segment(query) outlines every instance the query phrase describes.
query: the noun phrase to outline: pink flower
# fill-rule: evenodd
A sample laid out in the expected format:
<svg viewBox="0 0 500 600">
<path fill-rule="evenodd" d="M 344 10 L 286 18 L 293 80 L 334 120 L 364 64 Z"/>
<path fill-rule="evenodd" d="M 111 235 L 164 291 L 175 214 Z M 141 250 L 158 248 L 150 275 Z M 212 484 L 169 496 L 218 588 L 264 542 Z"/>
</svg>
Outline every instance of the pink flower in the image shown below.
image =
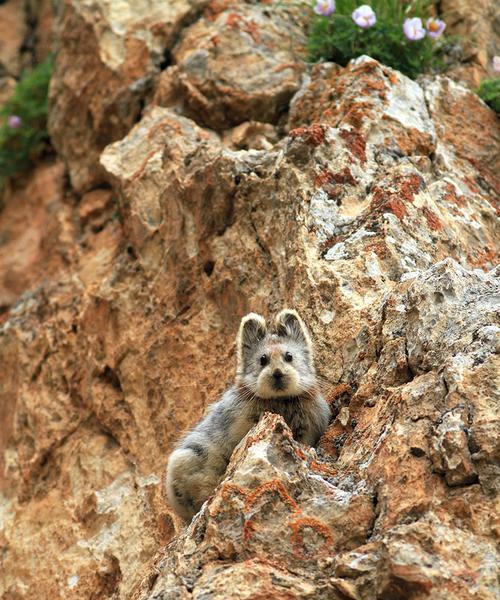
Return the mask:
<svg viewBox="0 0 500 600">
<path fill-rule="evenodd" d="M 492 61 L 493 69 L 496 73 L 500 72 L 500 56 L 494 56 Z"/>
<path fill-rule="evenodd" d="M 352 12 L 352 17 L 353 21 L 361 28 L 368 28 L 372 26 L 376 23 L 376 17 L 375 13 L 370 6 L 366 5 L 362 5 Z"/>
<path fill-rule="evenodd" d="M 316 6 L 314 8 L 314 12 L 319 15 L 324 16 L 330 16 L 334 12 L 336 7 L 335 0 L 317 0 Z"/>
<path fill-rule="evenodd" d="M 22 120 L 19 116 L 15 115 L 10 115 L 7 120 L 8 127 L 12 129 L 16 129 L 20 127 L 22 124 Z"/>
<path fill-rule="evenodd" d="M 429 18 L 426 23 L 427 32 L 430 37 L 435 39 L 441 36 L 444 31 L 446 27 L 445 22 L 439 19 Z"/>
<path fill-rule="evenodd" d="M 405 35 L 409 40 L 416 41 L 421 39 L 425 37 L 426 33 L 425 29 L 423 27 L 422 22 L 420 18 L 407 18 L 403 25 L 403 31 Z"/>
</svg>

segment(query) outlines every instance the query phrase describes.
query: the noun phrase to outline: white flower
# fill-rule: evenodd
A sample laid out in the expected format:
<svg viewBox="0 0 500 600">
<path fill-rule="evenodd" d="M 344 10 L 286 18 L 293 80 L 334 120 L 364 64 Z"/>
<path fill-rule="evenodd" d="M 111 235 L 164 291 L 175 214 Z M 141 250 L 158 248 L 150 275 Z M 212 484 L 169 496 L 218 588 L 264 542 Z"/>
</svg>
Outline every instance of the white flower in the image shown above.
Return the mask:
<svg viewBox="0 0 500 600">
<path fill-rule="evenodd" d="M 316 6 L 314 8 L 314 12 L 319 15 L 324 16 L 330 16 L 334 12 L 336 7 L 335 0 L 317 0 Z"/>
<path fill-rule="evenodd" d="M 414 41 L 419 40 L 425 37 L 426 31 L 423 27 L 422 22 L 420 18 L 407 18 L 403 25 L 403 31 L 406 37 L 410 40 Z"/>
<path fill-rule="evenodd" d="M 376 17 L 375 13 L 371 7 L 367 5 L 362 5 L 352 12 L 352 17 L 353 21 L 361 28 L 368 28 L 372 26 L 376 23 Z"/>
</svg>

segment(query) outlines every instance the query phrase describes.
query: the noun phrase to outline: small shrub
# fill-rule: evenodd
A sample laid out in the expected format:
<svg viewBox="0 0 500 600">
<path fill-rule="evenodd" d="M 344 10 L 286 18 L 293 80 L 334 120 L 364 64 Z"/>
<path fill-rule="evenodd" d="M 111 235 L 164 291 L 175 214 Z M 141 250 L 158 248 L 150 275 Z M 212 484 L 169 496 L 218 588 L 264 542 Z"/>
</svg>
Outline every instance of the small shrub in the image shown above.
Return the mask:
<svg viewBox="0 0 500 600">
<path fill-rule="evenodd" d="M 47 128 L 48 96 L 48 87 L 52 71 L 52 61 L 48 59 L 23 76 L 17 85 L 12 98 L 0 109 L 0 186 L 6 178 L 12 177 L 27 169 L 42 151 L 49 139 Z"/>
<path fill-rule="evenodd" d="M 398 70 L 413 78 L 424 71 L 440 66 L 440 51 L 444 48 L 440 38 L 446 26 L 442 20 L 430 18 L 423 21 L 429 5 L 428 0 L 416 0 L 412 2 L 405 2 L 401 0 L 372 0 L 370 5 L 361 5 L 355 0 L 318 0 L 314 6 L 315 15 L 311 27 L 308 47 L 310 59 L 316 61 L 321 59 L 335 62 L 344 66 L 352 59 L 364 54 Z"/>
<path fill-rule="evenodd" d="M 478 90 L 477 91 L 478 94 L 482 99 L 485 102 L 494 110 L 498 113 L 500 113 L 500 78 L 493 79 L 486 79 L 482 81 Z"/>
</svg>

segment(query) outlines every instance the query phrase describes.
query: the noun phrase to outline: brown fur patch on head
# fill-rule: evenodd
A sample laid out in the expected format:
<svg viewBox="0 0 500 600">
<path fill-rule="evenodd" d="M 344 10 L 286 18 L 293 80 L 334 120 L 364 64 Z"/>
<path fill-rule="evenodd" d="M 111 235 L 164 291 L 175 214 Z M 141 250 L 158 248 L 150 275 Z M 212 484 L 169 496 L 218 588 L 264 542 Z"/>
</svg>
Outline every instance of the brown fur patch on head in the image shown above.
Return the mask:
<svg viewBox="0 0 500 600">
<path fill-rule="evenodd" d="M 282 346 L 279 344 L 275 342 L 268 345 L 267 348 L 271 359 L 275 359 L 280 357 L 282 353 Z"/>
</svg>

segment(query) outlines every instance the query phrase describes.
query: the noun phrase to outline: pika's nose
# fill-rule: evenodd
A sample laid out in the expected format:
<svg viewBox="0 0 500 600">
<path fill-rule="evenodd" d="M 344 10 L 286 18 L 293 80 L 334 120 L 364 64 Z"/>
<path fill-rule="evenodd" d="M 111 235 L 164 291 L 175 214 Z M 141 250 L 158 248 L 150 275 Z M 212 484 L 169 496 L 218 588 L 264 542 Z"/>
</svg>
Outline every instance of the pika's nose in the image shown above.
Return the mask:
<svg viewBox="0 0 500 600">
<path fill-rule="evenodd" d="M 273 378 L 277 381 L 281 381 L 282 377 L 283 377 L 283 373 L 281 370 L 277 369 L 273 371 Z"/>
</svg>

